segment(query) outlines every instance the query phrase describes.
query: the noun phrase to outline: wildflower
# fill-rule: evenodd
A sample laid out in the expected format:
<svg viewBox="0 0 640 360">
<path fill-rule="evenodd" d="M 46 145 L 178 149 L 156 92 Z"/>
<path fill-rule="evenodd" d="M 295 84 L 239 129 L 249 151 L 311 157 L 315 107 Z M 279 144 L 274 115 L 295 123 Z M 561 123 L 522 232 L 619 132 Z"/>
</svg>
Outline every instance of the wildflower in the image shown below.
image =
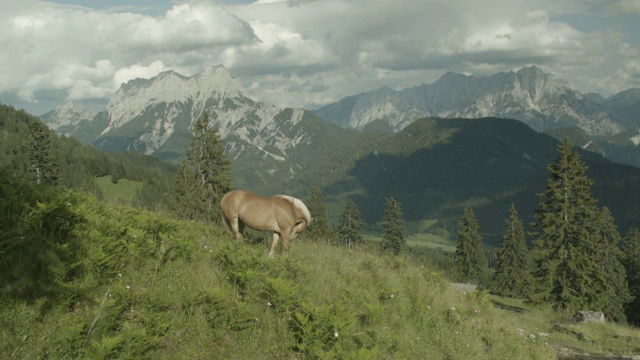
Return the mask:
<svg viewBox="0 0 640 360">
<path fill-rule="evenodd" d="M 118 277 L 120 277 L 121 279 L 122 275 L 121 272 L 120 274 L 119 272 Z"/>
<path fill-rule="evenodd" d="M 390 298 L 394 298 L 394 294 L 392 294 L 391 293 Z"/>
<path fill-rule="evenodd" d="M 267 304 L 268 306 L 272 306 L 272 305 L 269 301 Z"/>
<path fill-rule="evenodd" d="M 126 289 L 129 290 L 130 288 L 129 284 L 128 286 L 127 284 Z"/>
<path fill-rule="evenodd" d="M 336 339 L 339 335 L 337 331 L 334 333 L 334 337 L 336 337 Z"/>
</svg>

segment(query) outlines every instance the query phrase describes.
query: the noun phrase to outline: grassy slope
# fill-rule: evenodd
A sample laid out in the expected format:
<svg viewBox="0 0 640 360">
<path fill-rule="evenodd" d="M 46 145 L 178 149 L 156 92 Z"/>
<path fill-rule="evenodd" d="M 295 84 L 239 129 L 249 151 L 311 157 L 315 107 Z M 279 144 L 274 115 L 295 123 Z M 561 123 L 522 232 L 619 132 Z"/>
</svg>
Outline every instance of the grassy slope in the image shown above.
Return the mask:
<svg viewBox="0 0 640 360">
<path fill-rule="evenodd" d="M 0 299 L 0 358 L 133 358 L 174 359 L 210 358 L 215 359 L 332 358 L 355 359 L 409 358 L 462 359 L 548 359 L 556 357 L 553 346 L 584 348 L 592 352 L 629 353 L 632 343 L 640 343 L 640 333 L 613 325 L 597 327 L 583 325 L 574 328 L 594 341 L 580 341 L 574 333 L 552 332 L 555 316 L 547 311 L 533 310 L 520 314 L 497 309 L 484 293 L 467 293 L 453 289 L 442 275 L 429 268 L 402 257 L 387 257 L 370 248 L 351 250 L 301 240 L 293 243 L 290 254 L 269 261 L 265 243 L 236 243 L 218 227 L 198 223 L 175 221 L 160 215 L 116 205 L 105 205 L 90 199 L 69 206 L 87 218 L 77 234 L 86 241 L 88 264 L 85 275 L 74 282 L 65 284 L 58 295 L 24 302 L 4 294 Z"/>
<path fill-rule="evenodd" d="M 131 181 L 126 179 L 119 179 L 117 183 L 114 184 L 111 180 L 111 175 L 96 178 L 96 183 L 106 200 L 116 203 L 131 205 L 132 201 L 136 195 L 136 193 L 142 186 L 142 182 Z"/>
</svg>

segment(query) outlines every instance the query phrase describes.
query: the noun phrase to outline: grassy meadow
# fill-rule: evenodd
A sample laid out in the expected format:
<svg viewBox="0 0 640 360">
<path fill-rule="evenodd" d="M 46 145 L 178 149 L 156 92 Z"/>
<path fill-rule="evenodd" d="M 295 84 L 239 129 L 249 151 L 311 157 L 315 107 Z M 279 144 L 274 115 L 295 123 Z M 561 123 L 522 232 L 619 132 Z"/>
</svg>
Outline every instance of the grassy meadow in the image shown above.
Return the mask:
<svg viewBox="0 0 640 360">
<path fill-rule="evenodd" d="M 278 253 L 276 259 L 268 260 L 266 237 L 253 237 L 238 243 L 216 225 L 174 220 L 163 215 L 121 205 L 102 202 L 91 196 L 68 194 L 62 203 L 77 222 L 71 236 L 83 241 L 78 250 L 82 255 L 74 267 L 73 277 L 55 279 L 45 292 L 19 297 L 9 292 L 0 293 L 0 354 L 3 359 L 80 359 L 507 359 L 555 359 L 560 349 L 585 349 L 592 353 L 628 354 L 640 340 L 639 331 L 616 325 L 575 325 L 549 310 L 530 308 L 520 314 L 495 307 L 495 299 L 485 292 L 466 292 L 452 287 L 445 275 L 403 256 L 393 257 L 379 253 L 376 247 L 365 245 L 351 249 L 300 239 L 292 243 L 289 254 Z M 564 324 L 560 331 L 553 331 L 556 323 Z"/>
</svg>

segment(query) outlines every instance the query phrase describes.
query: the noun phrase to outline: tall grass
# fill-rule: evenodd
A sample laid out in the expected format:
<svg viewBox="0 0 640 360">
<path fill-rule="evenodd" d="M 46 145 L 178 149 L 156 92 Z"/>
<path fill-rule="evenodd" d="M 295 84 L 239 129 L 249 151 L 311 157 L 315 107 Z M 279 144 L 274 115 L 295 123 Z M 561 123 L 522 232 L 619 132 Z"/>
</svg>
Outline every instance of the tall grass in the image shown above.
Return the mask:
<svg viewBox="0 0 640 360">
<path fill-rule="evenodd" d="M 442 274 L 409 258 L 387 256 L 370 247 L 350 249 L 301 240 L 293 242 L 288 255 L 280 254 L 273 260 L 267 259 L 267 248 L 265 243 L 236 242 L 219 228 L 207 224 L 177 221 L 158 214 L 101 202 L 89 197 L 71 208 L 84 219 L 75 229 L 76 235 L 85 241 L 86 259 L 84 275 L 58 285 L 68 290 L 26 301 L 5 292 L 0 297 L 0 358 L 249 359 L 551 359 L 556 357 L 549 338 L 528 335 L 551 330 L 549 321 L 537 322 L 530 313 L 518 314 L 497 309 L 484 292 L 464 292 L 453 288 Z"/>
</svg>

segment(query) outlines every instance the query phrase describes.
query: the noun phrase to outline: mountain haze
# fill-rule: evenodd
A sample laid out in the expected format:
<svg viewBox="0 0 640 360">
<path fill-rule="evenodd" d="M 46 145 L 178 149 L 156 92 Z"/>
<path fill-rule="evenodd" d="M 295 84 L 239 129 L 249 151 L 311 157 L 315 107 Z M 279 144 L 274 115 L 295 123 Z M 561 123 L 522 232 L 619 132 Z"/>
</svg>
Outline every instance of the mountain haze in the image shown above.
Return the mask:
<svg viewBox="0 0 640 360">
<path fill-rule="evenodd" d="M 371 122 L 381 119 L 389 123 L 395 131 L 401 130 L 420 117 L 463 118 L 497 117 L 514 119 L 522 121 L 537 131 L 569 126 L 578 126 L 591 135 L 613 135 L 630 125 L 621 117 L 609 112 L 603 107 L 577 91 L 565 81 L 546 73 L 536 66 L 522 68 L 516 72 L 503 72 L 487 77 L 479 77 L 449 72 L 432 84 L 423 84 L 416 87 L 398 91 L 386 88 L 367 93 L 351 96 L 334 103 L 315 110 L 316 114 L 340 126 L 361 130 Z"/>
</svg>

